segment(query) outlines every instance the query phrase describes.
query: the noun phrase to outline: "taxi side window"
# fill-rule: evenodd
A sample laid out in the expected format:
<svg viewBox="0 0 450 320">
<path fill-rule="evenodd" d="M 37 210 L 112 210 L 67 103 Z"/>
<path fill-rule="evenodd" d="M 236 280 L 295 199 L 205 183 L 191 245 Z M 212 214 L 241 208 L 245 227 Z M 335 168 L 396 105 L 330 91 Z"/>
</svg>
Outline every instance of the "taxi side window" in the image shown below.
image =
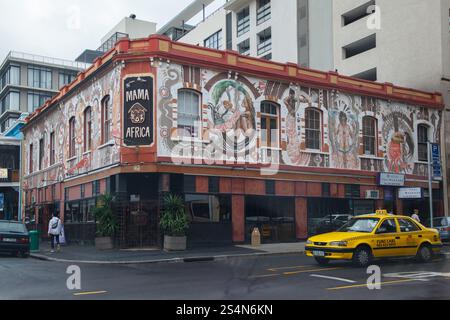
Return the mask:
<svg viewBox="0 0 450 320">
<path fill-rule="evenodd" d="M 402 232 L 413 232 L 418 231 L 420 230 L 418 226 L 414 223 L 413 222 L 406 219 L 398 219 L 399 224 L 401 233 Z"/>
<path fill-rule="evenodd" d="M 384 221 L 378 229 L 377 232 L 377 234 L 383 234 L 396 233 L 397 231 L 397 229 L 396 224 L 394 219 L 388 219 Z"/>
</svg>

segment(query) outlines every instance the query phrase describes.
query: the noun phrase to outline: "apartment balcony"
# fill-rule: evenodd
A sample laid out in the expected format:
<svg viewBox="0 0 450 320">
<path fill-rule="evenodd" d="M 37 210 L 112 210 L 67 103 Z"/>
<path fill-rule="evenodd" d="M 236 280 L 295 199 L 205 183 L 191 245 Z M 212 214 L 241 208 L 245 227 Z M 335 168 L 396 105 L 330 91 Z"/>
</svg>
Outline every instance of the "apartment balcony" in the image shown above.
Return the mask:
<svg viewBox="0 0 450 320">
<path fill-rule="evenodd" d="M 43 56 L 32 54 L 25 53 L 21 52 L 11 51 L 7 56 L 4 62 L 4 64 L 10 60 L 14 60 L 20 62 L 27 62 L 25 63 L 32 62 L 38 64 L 53 66 L 58 67 L 70 68 L 76 70 L 84 70 L 88 68 L 91 64 L 62 59 Z M 3 68 L 3 64 L 0 68 L 1 69 Z"/>
<path fill-rule="evenodd" d="M 272 39 L 268 39 L 270 40 L 267 40 L 258 44 L 257 48 L 258 50 L 258 56 L 259 56 L 271 51 L 272 47 Z"/>
<path fill-rule="evenodd" d="M 270 2 L 265 5 L 257 10 L 257 25 L 259 25 L 271 19 L 271 4 Z"/>
</svg>

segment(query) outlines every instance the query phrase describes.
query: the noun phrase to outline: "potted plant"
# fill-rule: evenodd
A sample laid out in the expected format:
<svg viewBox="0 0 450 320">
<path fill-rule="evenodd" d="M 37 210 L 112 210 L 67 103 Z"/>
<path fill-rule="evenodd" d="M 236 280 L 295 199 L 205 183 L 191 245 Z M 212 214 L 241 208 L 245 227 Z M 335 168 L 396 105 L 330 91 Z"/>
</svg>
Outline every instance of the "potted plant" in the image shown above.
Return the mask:
<svg viewBox="0 0 450 320">
<path fill-rule="evenodd" d="M 186 232 L 189 227 L 188 219 L 185 213 L 185 208 L 183 198 L 177 195 L 167 195 L 163 200 L 163 207 L 160 221 L 160 225 L 164 235 L 164 250 L 169 251 L 184 251 L 187 247 L 187 241 Z"/>
<path fill-rule="evenodd" d="M 113 205 L 113 200 L 112 196 L 107 194 L 100 196 L 99 201 L 99 205 L 95 208 L 93 213 L 96 219 L 97 223 L 97 230 L 96 232 L 97 236 L 95 239 L 95 245 L 98 250 L 110 250 L 114 248 L 113 242 L 112 238 L 117 228 L 117 223 L 112 209 Z"/>
</svg>

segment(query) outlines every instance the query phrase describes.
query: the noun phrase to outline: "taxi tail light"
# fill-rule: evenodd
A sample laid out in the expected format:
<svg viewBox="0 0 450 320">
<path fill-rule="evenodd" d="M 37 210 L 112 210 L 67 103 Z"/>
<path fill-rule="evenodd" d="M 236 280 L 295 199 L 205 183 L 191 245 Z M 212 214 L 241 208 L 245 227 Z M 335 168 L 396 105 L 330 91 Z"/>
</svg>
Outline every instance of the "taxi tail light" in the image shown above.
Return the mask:
<svg viewBox="0 0 450 320">
<path fill-rule="evenodd" d="M 449 230 L 450 232 L 450 227 L 446 227 L 448 228 L 444 228 L 443 230 L 448 232 Z"/>
<path fill-rule="evenodd" d="M 29 238 L 19 238 L 18 241 L 18 243 L 24 244 L 28 244 L 29 242 Z"/>
</svg>

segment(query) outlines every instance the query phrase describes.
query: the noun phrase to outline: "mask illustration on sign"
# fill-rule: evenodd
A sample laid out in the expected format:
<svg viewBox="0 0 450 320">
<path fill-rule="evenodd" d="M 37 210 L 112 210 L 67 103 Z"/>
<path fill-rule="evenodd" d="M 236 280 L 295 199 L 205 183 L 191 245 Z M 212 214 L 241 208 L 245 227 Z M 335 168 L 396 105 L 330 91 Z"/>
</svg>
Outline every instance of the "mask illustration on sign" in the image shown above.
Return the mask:
<svg viewBox="0 0 450 320">
<path fill-rule="evenodd" d="M 147 109 L 143 107 L 140 103 L 135 103 L 129 111 L 130 117 L 131 122 L 134 124 L 141 124 L 145 122 L 145 120 Z"/>
</svg>

